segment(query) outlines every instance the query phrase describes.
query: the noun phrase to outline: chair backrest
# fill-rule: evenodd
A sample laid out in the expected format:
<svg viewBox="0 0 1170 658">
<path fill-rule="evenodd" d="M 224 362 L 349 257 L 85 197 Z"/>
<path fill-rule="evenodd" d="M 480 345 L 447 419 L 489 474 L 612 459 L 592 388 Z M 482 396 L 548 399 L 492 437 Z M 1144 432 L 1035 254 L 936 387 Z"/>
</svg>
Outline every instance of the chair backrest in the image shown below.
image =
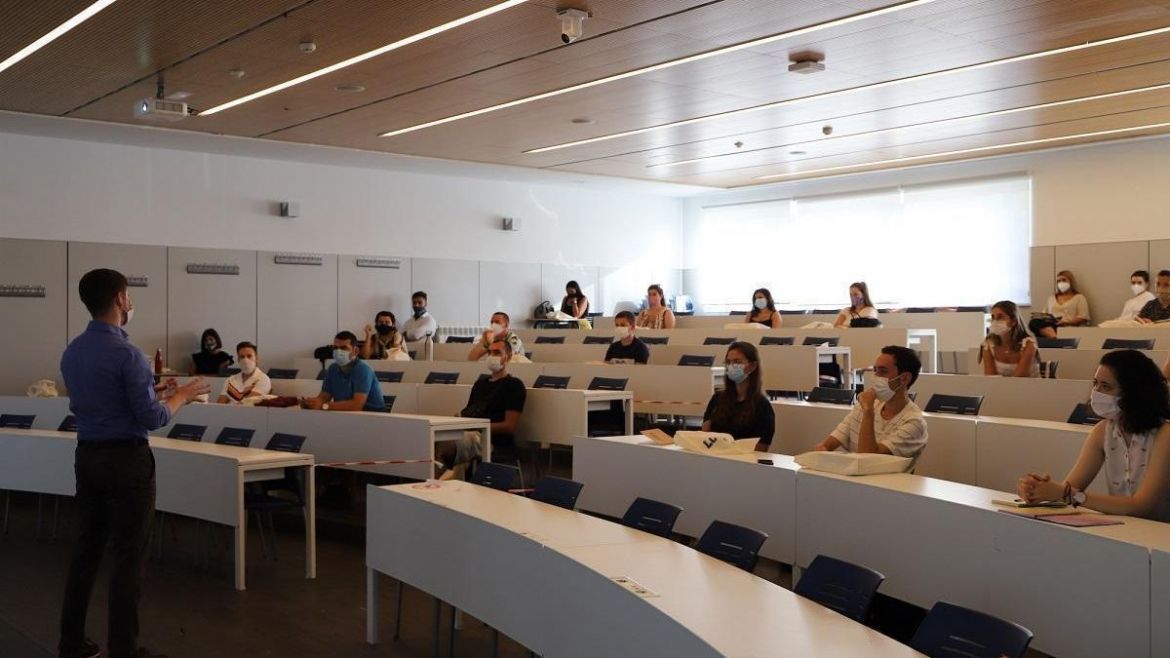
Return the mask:
<svg viewBox="0 0 1170 658">
<path fill-rule="evenodd" d="M 425 384 L 456 384 L 459 377 L 459 372 L 429 372 L 425 379 Z"/>
<path fill-rule="evenodd" d="M 589 336 L 585 336 L 583 344 L 590 345 L 599 345 L 603 344 L 607 345 L 613 342 L 612 337 L 591 335 Z"/>
<path fill-rule="evenodd" d="M 986 306 L 959 306 L 954 308 L 956 312 L 981 312 L 986 313 L 990 309 Z"/>
<path fill-rule="evenodd" d="M 754 569 L 758 556 L 758 551 L 769 535 L 753 529 L 715 520 L 706 529 L 695 545 L 695 549 L 710 556 L 749 571 Z"/>
<path fill-rule="evenodd" d="M 445 340 L 446 343 L 473 343 L 475 339 L 470 336 L 458 336 L 448 335 Z"/>
<path fill-rule="evenodd" d="M 476 465 L 469 480 L 474 484 L 484 486 L 502 491 L 507 491 L 512 488 L 514 482 L 519 476 L 520 472 L 517 467 L 491 462 L 483 462 Z"/>
<path fill-rule="evenodd" d="M 322 368 L 317 374 L 315 379 L 319 381 L 320 381 L 324 380 L 326 372 L 326 370 Z"/>
<path fill-rule="evenodd" d="M 777 311 L 782 315 L 804 315 L 808 314 L 808 311 L 803 309 L 781 309 Z"/>
<path fill-rule="evenodd" d="M 682 508 L 676 506 L 650 499 L 639 497 L 634 500 L 620 520 L 623 525 L 663 537 L 669 538 L 678 516 L 682 512 Z"/>
<path fill-rule="evenodd" d="M 1039 361 L 1039 370 L 1041 378 L 1052 379 L 1056 378 L 1059 365 L 1059 361 L 1049 360 L 1051 361 Z"/>
<path fill-rule="evenodd" d="M 1129 339 L 1107 338 L 1102 345 L 1102 349 L 1123 349 L 1150 350 L 1154 349 L 1155 339 Z"/>
<path fill-rule="evenodd" d="M 794 336 L 762 336 L 760 342 L 760 346 L 775 345 L 794 345 Z"/>
<path fill-rule="evenodd" d="M 399 383 L 403 381 L 404 371 L 376 371 L 375 374 L 379 382 L 390 383 Z"/>
<path fill-rule="evenodd" d="M 729 345 L 736 341 L 735 337 L 721 337 L 709 336 L 704 339 L 703 345 Z"/>
<path fill-rule="evenodd" d="M 747 315 L 747 311 L 741 311 L 733 310 L 729 312 L 730 317 L 731 316 L 745 316 Z"/>
<path fill-rule="evenodd" d="M 221 374 L 225 376 L 230 376 L 241 373 L 241 369 L 238 367 L 228 367 L 221 370 Z"/>
<path fill-rule="evenodd" d="M 571 377 L 563 376 L 539 375 L 534 382 L 533 388 L 562 389 L 567 389 Z"/>
<path fill-rule="evenodd" d="M 714 365 L 715 357 L 710 355 L 695 355 L 685 354 L 680 357 L 678 364 L 680 366 L 691 366 L 710 367 Z"/>
<path fill-rule="evenodd" d="M 1034 635 L 1030 630 L 1017 624 L 981 612 L 939 601 L 932 607 L 915 633 L 910 643 L 912 648 L 933 658 L 941 657 L 968 656 L 972 658 L 1021 658 Z"/>
<path fill-rule="evenodd" d="M 594 377 L 590 382 L 587 390 L 624 391 L 628 382 L 628 378 L 616 378 Z"/>
<path fill-rule="evenodd" d="M 649 345 L 663 345 L 668 344 L 669 337 L 663 336 L 643 336 L 639 338 L 645 343 Z"/>
<path fill-rule="evenodd" d="M 802 574 L 794 589 L 795 593 L 818 603 L 862 624 L 867 621 L 870 605 L 874 595 L 885 578 L 883 574 L 872 569 L 819 554 Z"/>
<path fill-rule="evenodd" d="M 207 426 L 187 424 L 175 424 L 167 435 L 168 438 L 195 441 L 202 441 Z"/>
<path fill-rule="evenodd" d="M 297 379 L 298 369 L 270 368 L 266 373 L 270 379 Z"/>
<path fill-rule="evenodd" d="M 806 399 L 810 402 L 828 403 L 846 405 L 852 405 L 854 400 L 855 393 L 852 389 L 847 389 L 823 387 L 815 387 L 808 395 Z"/>
<path fill-rule="evenodd" d="M 62 421 L 56 431 L 65 432 L 77 432 L 77 426 L 76 417 L 69 413 Z"/>
<path fill-rule="evenodd" d="M 255 430 L 246 428 L 242 428 L 224 427 L 216 439 L 216 444 L 240 447 L 249 447 Z"/>
<path fill-rule="evenodd" d="M 802 345 L 815 345 L 817 346 L 826 344 L 830 346 L 835 347 L 839 345 L 840 337 L 820 337 L 808 336 L 803 339 Z"/>
<path fill-rule="evenodd" d="M 1078 403 L 1074 408 L 1067 420 L 1068 424 L 1094 425 L 1103 419 L 1096 415 L 1092 410 L 1090 405 L 1085 403 Z"/>
<path fill-rule="evenodd" d="M 396 395 L 383 395 L 383 400 L 385 408 L 384 411 L 386 413 L 391 413 L 396 399 Z"/>
<path fill-rule="evenodd" d="M 575 509 L 578 497 L 585 484 L 573 480 L 552 476 L 544 476 L 536 484 L 531 494 L 532 499 L 571 510 Z"/>
<path fill-rule="evenodd" d="M 0 414 L 0 428 L 25 429 L 31 429 L 32 425 L 35 420 L 35 415 L 9 414 Z"/>
<path fill-rule="evenodd" d="M 1079 338 L 1059 338 L 1037 337 L 1037 348 L 1063 349 L 1076 349 L 1079 344 Z"/>
<path fill-rule="evenodd" d="M 910 307 L 903 310 L 906 313 L 932 313 L 937 312 L 937 307 Z"/>
<path fill-rule="evenodd" d="M 978 415 L 984 396 L 968 396 L 937 394 L 933 394 L 928 401 L 925 410 L 927 412 L 956 414 L 963 415 Z"/>
<path fill-rule="evenodd" d="M 296 435 L 284 433 L 274 433 L 268 442 L 265 448 L 266 450 L 279 451 L 294 453 L 300 452 L 306 439 L 305 436 Z"/>
<path fill-rule="evenodd" d="M 564 336 L 537 336 L 535 340 L 535 344 L 562 344 L 566 341 Z"/>
</svg>

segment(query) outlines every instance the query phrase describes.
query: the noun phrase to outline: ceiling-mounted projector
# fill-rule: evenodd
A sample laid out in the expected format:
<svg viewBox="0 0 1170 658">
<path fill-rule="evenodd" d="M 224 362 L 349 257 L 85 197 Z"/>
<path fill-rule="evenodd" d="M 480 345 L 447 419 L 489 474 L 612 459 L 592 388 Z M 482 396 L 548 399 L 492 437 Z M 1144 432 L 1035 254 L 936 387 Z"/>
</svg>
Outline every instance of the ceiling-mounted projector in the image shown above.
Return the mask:
<svg viewBox="0 0 1170 658">
<path fill-rule="evenodd" d="M 189 114 L 187 103 L 156 98 L 146 98 L 137 102 L 135 106 L 135 117 L 142 120 L 161 122 L 174 122 L 184 120 Z"/>
</svg>

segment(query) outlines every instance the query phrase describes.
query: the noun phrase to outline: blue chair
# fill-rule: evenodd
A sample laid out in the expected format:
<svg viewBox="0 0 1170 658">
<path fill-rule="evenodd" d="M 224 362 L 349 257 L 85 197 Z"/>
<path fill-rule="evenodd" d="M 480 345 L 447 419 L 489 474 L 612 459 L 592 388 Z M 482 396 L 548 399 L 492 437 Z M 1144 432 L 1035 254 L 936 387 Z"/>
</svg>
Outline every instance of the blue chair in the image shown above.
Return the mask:
<svg viewBox="0 0 1170 658">
<path fill-rule="evenodd" d="M 688 366 L 711 367 L 714 365 L 715 356 L 705 355 L 693 355 L 685 354 L 680 357 L 678 364 L 680 366 Z"/>
<path fill-rule="evenodd" d="M 565 340 L 565 336 L 537 336 L 535 340 L 535 344 L 564 344 Z"/>
<path fill-rule="evenodd" d="M 613 342 L 613 338 L 606 336 L 585 336 L 583 344 L 588 345 L 607 345 Z"/>
<path fill-rule="evenodd" d="M 802 342 L 802 345 L 810 345 L 814 346 L 827 345 L 831 347 L 835 347 L 839 345 L 840 337 L 833 336 L 831 337 L 824 337 L 806 336 Z"/>
<path fill-rule="evenodd" d="M 794 345 L 794 337 L 790 336 L 762 336 L 760 342 L 760 346 L 775 346 Z"/>
<path fill-rule="evenodd" d="M 27 430 L 31 428 L 35 420 L 35 415 L 11 414 L 0 414 L 0 428 L 23 429 Z"/>
<path fill-rule="evenodd" d="M 475 466 L 468 480 L 471 483 L 491 488 L 505 492 L 513 488 L 513 484 L 520 475 L 520 470 L 513 466 L 490 462 L 478 462 Z"/>
<path fill-rule="evenodd" d="M 537 482 L 531 494 L 531 499 L 571 510 L 575 509 L 578 497 L 585 484 L 568 479 L 552 476 L 545 476 Z"/>
<path fill-rule="evenodd" d="M 396 395 L 383 395 L 383 401 L 385 406 L 384 413 L 391 413 L 396 399 Z"/>
<path fill-rule="evenodd" d="M 539 375 L 536 379 L 532 388 L 557 389 L 567 389 L 570 381 L 570 377 L 564 376 Z"/>
<path fill-rule="evenodd" d="M 1034 635 L 1030 630 L 1017 624 L 978 611 L 939 601 L 932 607 L 912 638 L 910 645 L 913 649 L 933 658 L 952 658 L 959 656 L 974 658 L 1021 658 Z"/>
<path fill-rule="evenodd" d="M 628 378 L 616 378 L 594 377 L 588 386 L 588 390 L 624 391 L 628 382 Z"/>
<path fill-rule="evenodd" d="M 743 311 L 731 310 L 729 313 L 730 316 L 745 316 L 747 315 L 747 311 Z"/>
<path fill-rule="evenodd" d="M 870 605 L 878 588 L 885 578 L 883 574 L 868 568 L 819 554 L 810 564 L 801 576 L 794 589 L 795 593 L 863 624 L 867 621 Z"/>
<path fill-rule="evenodd" d="M 215 444 L 239 447 L 249 447 L 254 433 L 254 429 L 242 428 L 224 427 L 216 439 Z"/>
<path fill-rule="evenodd" d="M 750 572 L 754 570 L 758 557 L 758 551 L 769 535 L 753 529 L 716 520 L 711 523 L 696 543 L 695 549 L 710 556 Z"/>
<path fill-rule="evenodd" d="M 964 415 L 978 415 L 984 396 L 966 396 L 939 394 L 933 394 L 928 401 L 924 411 L 935 413 L 946 413 Z"/>
<path fill-rule="evenodd" d="M 621 520 L 622 525 L 640 530 L 666 538 L 670 537 L 677 518 L 683 509 L 676 506 L 646 498 L 637 497 L 626 511 Z"/>
<path fill-rule="evenodd" d="M 376 371 L 375 374 L 379 382 L 388 383 L 398 383 L 402 382 L 404 371 Z"/>
<path fill-rule="evenodd" d="M 449 385 L 458 383 L 459 373 L 457 372 L 430 372 L 426 377 L 424 383 L 429 384 L 445 384 Z"/>
<path fill-rule="evenodd" d="M 703 345 L 729 345 L 737 340 L 733 337 L 715 337 L 709 336 L 704 339 Z"/>
<path fill-rule="evenodd" d="M 1057 349 L 1076 349 L 1079 345 L 1079 338 L 1060 338 L 1038 337 L 1036 340 L 1038 348 Z"/>
<path fill-rule="evenodd" d="M 1155 339 L 1125 339 L 1110 338 L 1103 340 L 1102 349 L 1121 349 L 1150 350 L 1154 349 Z"/>
<path fill-rule="evenodd" d="M 257 485 L 245 494 L 245 512 L 256 514 L 259 525 L 262 551 L 267 551 L 264 530 L 264 517 L 268 516 L 273 559 L 278 559 L 273 518 L 273 512 L 285 509 L 303 509 L 305 505 L 304 487 L 300 468 L 286 468 L 284 479 L 251 483 Z M 274 433 L 266 445 L 266 450 L 294 453 L 300 453 L 306 440 L 305 436 L 282 433 Z M 284 496 L 272 495 L 284 491 Z M 251 430 L 249 430 L 249 442 L 251 439 Z"/>
<path fill-rule="evenodd" d="M 298 371 L 296 369 L 270 368 L 267 373 L 268 377 L 271 379 L 296 379 Z"/>
<path fill-rule="evenodd" d="M 855 394 L 853 390 L 849 389 L 845 389 L 824 387 L 815 387 L 808 395 L 806 399 L 810 402 L 827 403 L 844 405 L 848 406 L 853 404 Z"/>
<path fill-rule="evenodd" d="M 167 435 L 168 438 L 192 441 L 202 441 L 205 432 L 207 428 L 206 426 L 187 424 L 175 424 Z"/>
<path fill-rule="evenodd" d="M 1070 424 L 1089 425 L 1095 425 L 1103 419 L 1096 415 L 1088 404 L 1084 403 L 1080 403 L 1075 406 L 1073 411 L 1070 415 L 1066 422 Z"/>
<path fill-rule="evenodd" d="M 639 338 L 648 345 L 664 345 L 668 344 L 669 337 L 663 336 L 643 336 Z"/>
<path fill-rule="evenodd" d="M 474 342 L 474 337 L 468 336 L 447 336 L 445 342 L 448 343 L 464 343 L 469 344 Z"/>
<path fill-rule="evenodd" d="M 57 431 L 64 432 L 77 432 L 77 424 L 75 415 L 70 414 L 65 417 L 57 429 Z"/>
</svg>

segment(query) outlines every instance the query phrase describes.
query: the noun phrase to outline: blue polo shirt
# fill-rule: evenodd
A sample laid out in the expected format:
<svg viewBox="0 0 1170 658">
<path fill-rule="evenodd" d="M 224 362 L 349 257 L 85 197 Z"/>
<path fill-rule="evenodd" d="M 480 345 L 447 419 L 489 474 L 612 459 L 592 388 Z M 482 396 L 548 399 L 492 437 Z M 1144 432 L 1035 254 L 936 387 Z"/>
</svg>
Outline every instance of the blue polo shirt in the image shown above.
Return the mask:
<svg viewBox="0 0 1170 658">
<path fill-rule="evenodd" d="M 385 411 L 385 403 L 378 379 L 373 368 L 360 359 L 355 361 L 348 373 L 335 363 L 330 365 L 326 372 L 321 391 L 330 394 L 333 400 L 340 401 L 352 400 L 356 394 L 366 393 L 367 397 L 362 411 Z"/>
<path fill-rule="evenodd" d="M 107 322 L 91 321 L 84 332 L 69 344 L 61 358 L 60 367 L 70 400 L 70 409 L 76 419 L 78 441 L 146 439 L 150 431 L 164 426 L 170 422 L 171 416 L 169 409 L 155 395 L 152 371 L 144 354 L 129 342 L 126 331 Z"/>
</svg>

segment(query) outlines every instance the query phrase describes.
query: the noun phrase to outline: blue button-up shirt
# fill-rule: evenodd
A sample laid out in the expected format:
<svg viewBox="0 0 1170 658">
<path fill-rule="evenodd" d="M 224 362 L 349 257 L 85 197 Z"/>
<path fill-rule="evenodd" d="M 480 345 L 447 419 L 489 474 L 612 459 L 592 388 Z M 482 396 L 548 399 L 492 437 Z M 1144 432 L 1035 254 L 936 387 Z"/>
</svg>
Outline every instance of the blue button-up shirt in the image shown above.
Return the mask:
<svg viewBox="0 0 1170 658">
<path fill-rule="evenodd" d="M 60 367 L 70 399 L 70 410 L 76 416 L 78 441 L 146 439 L 150 431 L 169 424 L 171 416 L 169 409 L 157 399 L 151 369 L 144 354 L 128 341 L 126 332 L 119 327 L 101 321 L 91 321 L 84 332 L 72 341 L 63 353 Z"/>
</svg>

